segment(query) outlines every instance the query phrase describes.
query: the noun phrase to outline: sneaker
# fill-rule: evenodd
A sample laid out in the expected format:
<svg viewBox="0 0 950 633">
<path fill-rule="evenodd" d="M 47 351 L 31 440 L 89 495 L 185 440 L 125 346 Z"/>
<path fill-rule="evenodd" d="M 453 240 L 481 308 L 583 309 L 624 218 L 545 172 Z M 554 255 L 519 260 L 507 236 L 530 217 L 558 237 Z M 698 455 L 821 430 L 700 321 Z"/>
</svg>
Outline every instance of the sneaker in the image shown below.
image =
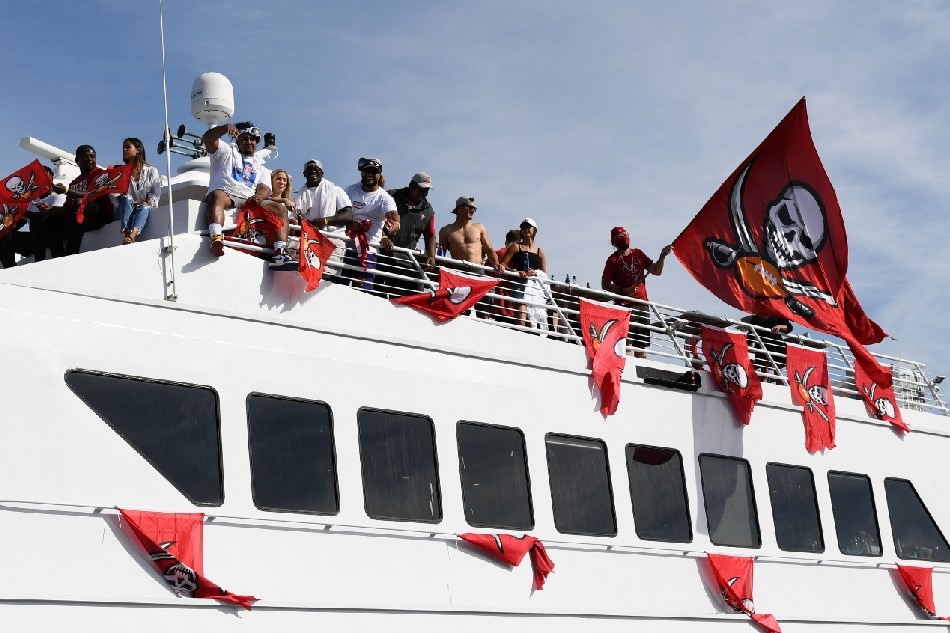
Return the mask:
<svg viewBox="0 0 950 633">
<path fill-rule="evenodd" d="M 269 264 L 270 269 L 274 271 L 293 271 L 298 269 L 298 262 L 293 260 L 283 251 L 277 251 L 274 255 Z"/>
<path fill-rule="evenodd" d="M 223 236 L 219 234 L 211 236 L 211 243 L 210 248 L 211 252 L 215 257 L 219 257 L 223 256 L 224 252 L 224 247 Z"/>
</svg>

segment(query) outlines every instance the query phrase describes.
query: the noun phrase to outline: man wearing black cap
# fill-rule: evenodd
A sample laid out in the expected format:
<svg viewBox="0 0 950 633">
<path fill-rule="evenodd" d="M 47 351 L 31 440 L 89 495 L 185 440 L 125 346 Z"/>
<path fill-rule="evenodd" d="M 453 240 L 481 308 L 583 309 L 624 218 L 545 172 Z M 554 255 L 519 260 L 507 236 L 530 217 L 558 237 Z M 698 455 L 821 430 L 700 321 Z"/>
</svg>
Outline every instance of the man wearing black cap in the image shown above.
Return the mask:
<svg viewBox="0 0 950 633">
<path fill-rule="evenodd" d="M 399 216 L 395 202 L 390 194 L 385 190 L 381 162 L 375 158 L 359 158 L 358 169 L 361 175 L 360 181 L 344 189 L 352 204 L 353 218 L 347 229 L 347 236 L 354 240 L 355 247 L 352 253 L 348 247 L 346 263 L 352 266 L 358 265 L 368 272 L 344 270 L 344 275 L 362 280 L 362 287 L 371 290 L 373 286 L 373 275 L 367 271 L 375 269 L 376 255 L 376 246 L 383 236 L 383 226 L 386 221 L 390 222 L 394 230 L 398 230 Z"/>
<path fill-rule="evenodd" d="M 241 207 L 247 199 L 259 203 L 270 196 L 270 171 L 264 166 L 263 159 L 255 154 L 261 136 L 260 129 L 248 123 L 240 126 L 228 123 L 207 130 L 202 138 L 211 160 L 208 195 L 205 199 L 211 239 L 211 252 L 218 257 L 223 256 L 224 250 L 222 233 L 225 216 L 224 209 Z M 233 143 L 226 144 L 218 142 L 226 135 L 234 139 Z M 286 243 L 276 242 L 275 250 L 284 247 Z"/>
</svg>

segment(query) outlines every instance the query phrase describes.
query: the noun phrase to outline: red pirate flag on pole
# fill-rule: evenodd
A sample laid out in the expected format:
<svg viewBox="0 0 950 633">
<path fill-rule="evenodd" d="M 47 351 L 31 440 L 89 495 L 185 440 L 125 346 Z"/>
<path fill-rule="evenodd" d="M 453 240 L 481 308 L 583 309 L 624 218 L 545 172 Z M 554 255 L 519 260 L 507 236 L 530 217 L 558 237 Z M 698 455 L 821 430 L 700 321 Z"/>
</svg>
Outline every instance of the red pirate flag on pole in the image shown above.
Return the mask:
<svg viewBox="0 0 950 633">
<path fill-rule="evenodd" d="M 0 237 L 13 229 L 22 217 L 26 214 L 29 204 L 47 194 L 53 186 L 52 179 L 38 159 L 7 176 L 0 185 Z"/>
<path fill-rule="evenodd" d="M 886 370 L 888 375 L 887 386 L 873 379 L 865 373 L 864 368 L 856 363 L 855 370 L 855 382 L 858 393 L 864 402 L 869 414 L 881 420 L 888 422 L 901 431 L 910 432 L 910 428 L 903 422 L 900 410 L 899 410 L 890 377 L 890 369 Z"/>
<path fill-rule="evenodd" d="M 251 603 L 258 599 L 252 596 L 237 595 L 225 590 L 203 576 L 203 525 L 204 515 L 200 513 L 165 513 L 119 509 L 119 512 L 138 544 L 145 552 L 168 584 L 178 595 L 196 598 L 209 598 L 235 605 L 251 610 Z"/>
<path fill-rule="evenodd" d="M 807 327 L 843 338 L 858 361 L 877 382 L 885 382 L 887 374 L 863 345 L 880 342 L 887 334 L 866 316 L 847 282 L 848 246 L 843 218 L 835 192 L 813 145 L 803 98 L 748 158 L 741 163 L 674 242 L 674 253 L 694 278 L 724 302 L 747 313 L 788 318 Z"/>
<path fill-rule="evenodd" d="M 897 572 L 904 585 L 919 606 L 932 618 L 943 620 L 950 620 L 950 617 L 937 616 L 933 594 L 932 579 L 933 568 L 897 565 Z"/>
<path fill-rule="evenodd" d="M 753 592 L 753 559 L 749 557 L 739 557 L 711 554 L 706 554 L 715 580 L 723 598 L 728 606 L 738 612 L 747 614 L 768 633 L 781 633 L 780 626 L 773 615 L 756 613 L 752 596 Z"/>
<path fill-rule="evenodd" d="M 805 430 L 805 447 L 808 452 L 815 452 L 824 448 L 831 449 L 835 447 L 835 434 L 836 422 L 834 401 L 827 366 L 827 358 L 824 352 L 790 344 L 787 347 L 787 372 L 793 405 L 803 406 L 802 414 Z"/>
<path fill-rule="evenodd" d="M 541 541 L 534 537 L 526 535 L 519 537 L 507 534 L 487 534 L 465 533 L 458 536 L 464 540 L 474 545 L 487 554 L 512 566 L 519 566 L 526 554 L 530 552 L 534 576 L 534 586 L 537 591 L 542 589 L 547 577 L 554 570 L 554 564 L 548 555 Z"/>
<path fill-rule="evenodd" d="M 274 213 L 259 204 L 249 200 L 243 205 L 236 218 L 236 227 L 231 235 L 226 239 L 230 242 L 244 243 L 257 246 L 265 246 L 269 244 L 273 244 L 276 239 L 278 230 L 283 226 L 284 222 Z M 259 256 L 257 251 L 243 250 L 245 252 Z"/>
<path fill-rule="evenodd" d="M 591 362 L 591 378 L 601 397 L 601 413 L 605 416 L 614 414 L 618 408 L 620 393 L 620 381 L 626 358 L 626 338 L 629 330 L 630 310 L 613 307 L 580 299 L 579 317 L 582 335 L 588 358 Z"/>
<path fill-rule="evenodd" d="M 325 271 L 325 266 L 335 249 L 335 245 L 318 231 L 305 219 L 301 217 L 300 224 L 299 265 L 298 270 L 307 283 L 305 292 L 310 292 L 318 287 Z"/>
<path fill-rule="evenodd" d="M 408 305 L 418 310 L 430 314 L 439 321 L 444 322 L 453 319 L 476 304 L 483 297 L 497 285 L 498 281 L 453 273 L 443 268 L 439 272 L 439 289 L 403 297 L 392 298 L 391 303 Z"/>
<path fill-rule="evenodd" d="M 762 398 L 761 384 L 752 366 L 749 356 L 746 338 L 743 333 L 730 331 L 703 325 L 702 330 L 702 348 L 710 373 L 719 387 L 728 397 L 738 420 L 744 425 L 748 425 L 756 402 Z"/>
<path fill-rule="evenodd" d="M 117 166 L 110 166 L 104 169 L 97 167 L 87 174 L 76 179 L 70 184 L 70 190 L 85 193 L 76 212 L 76 222 L 82 224 L 84 220 L 84 213 L 86 205 L 95 199 L 112 194 L 127 194 L 130 185 L 132 172 L 134 166 L 133 162 Z"/>
</svg>

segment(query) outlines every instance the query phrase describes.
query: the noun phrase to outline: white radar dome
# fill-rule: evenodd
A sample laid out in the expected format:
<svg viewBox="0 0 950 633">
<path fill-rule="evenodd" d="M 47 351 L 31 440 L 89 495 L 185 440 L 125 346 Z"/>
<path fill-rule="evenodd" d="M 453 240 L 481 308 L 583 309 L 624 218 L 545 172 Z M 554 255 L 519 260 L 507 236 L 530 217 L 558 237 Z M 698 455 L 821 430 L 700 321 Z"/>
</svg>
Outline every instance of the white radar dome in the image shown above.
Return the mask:
<svg viewBox="0 0 950 633">
<path fill-rule="evenodd" d="M 191 113 L 198 120 L 205 123 L 210 127 L 229 121 L 234 111 L 234 93 L 232 84 L 224 75 L 214 72 L 200 74 L 193 84 L 191 94 Z"/>
</svg>

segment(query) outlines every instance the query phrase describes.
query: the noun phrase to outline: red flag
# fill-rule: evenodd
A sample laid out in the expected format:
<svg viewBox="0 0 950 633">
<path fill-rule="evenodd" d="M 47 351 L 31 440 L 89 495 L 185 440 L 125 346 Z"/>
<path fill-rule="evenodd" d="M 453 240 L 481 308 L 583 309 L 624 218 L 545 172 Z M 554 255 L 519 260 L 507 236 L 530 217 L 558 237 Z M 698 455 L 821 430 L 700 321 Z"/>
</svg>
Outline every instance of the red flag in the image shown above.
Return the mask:
<svg viewBox="0 0 950 633">
<path fill-rule="evenodd" d="M 727 605 L 736 611 L 746 613 L 766 631 L 773 633 L 780 633 L 781 629 L 774 616 L 767 614 L 757 614 L 752 597 L 753 591 L 753 559 L 749 557 L 739 557 L 711 554 L 706 554 L 712 570 L 715 580 Z"/>
<path fill-rule="evenodd" d="M 834 441 L 836 424 L 835 408 L 827 366 L 827 357 L 823 352 L 816 350 L 789 344 L 787 348 L 787 372 L 793 405 L 803 406 L 802 415 L 805 428 L 805 447 L 808 452 L 814 452 L 824 448 L 832 449 L 836 446 Z"/>
<path fill-rule="evenodd" d="M 236 227 L 231 235 L 226 239 L 230 241 L 239 242 L 260 246 L 265 246 L 269 244 L 273 244 L 277 237 L 277 232 L 285 223 L 274 213 L 257 203 L 247 200 L 236 217 Z M 259 252 L 243 251 L 259 256 Z"/>
<path fill-rule="evenodd" d="M 507 534 L 485 534 L 465 533 L 458 536 L 464 540 L 474 545 L 484 552 L 512 566 L 519 566 L 526 554 L 530 553 L 534 576 L 534 587 L 538 590 L 542 589 L 547 577 L 554 570 L 554 564 L 548 555 L 541 541 L 534 537 L 526 535 L 519 537 Z"/>
<path fill-rule="evenodd" d="M 719 387 L 728 396 L 738 420 L 744 425 L 748 425 L 756 402 L 762 398 L 761 383 L 753 368 L 749 356 L 745 334 L 702 325 L 702 350 L 711 374 Z"/>
<path fill-rule="evenodd" d="M 890 368 L 886 369 L 888 376 L 887 386 L 874 380 L 864 372 L 864 368 L 856 363 L 855 370 L 855 382 L 857 391 L 864 402 L 868 413 L 877 418 L 888 422 L 902 431 L 910 433 L 910 428 L 904 423 L 898 407 L 890 377 Z"/>
<path fill-rule="evenodd" d="M 932 579 L 932 568 L 927 568 L 897 565 L 897 571 L 905 586 L 922 609 L 932 617 L 944 620 L 950 620 L 950 617 L 937 616 L 933 594 Z"/>
<path fill-rule="evenodd" d="M 88 203 L 103 196 L 111 194 L 126 194 L 129 189 L 132 171 L 134 167 L 133 162 L 121 165 L 104 168 L 97 167 L 88 173 L 74 179 L 70 185 L 70 190 L 87 193 L 80 201 L 76 214 L 76 222 L 80 224 L 84 221 L 84 210 Z"/>
<path fill-rule="evenodd" d="M 454 318 L 473 306 L 498 284 L 498 280 L 471 277 L 464 275 L 453 273 L 441 267 L 439 271 L 439 287 L 437 291 L 430 290 L 426 292 L 402 297 L 391 298 L 392 303 L 409 305 L 420 311 L 430 314 L 440 321 L 444 322 Z"/>
<path fill-rule="evenodd" d="M 369 253 L 369 246 L 367 232 L 372 226 L 371 220 L 364 219 L 362 220 L 355 220 L 350 223 L 345 231 L 346 235 L 354 241 L 354 246 L 358 256 L 361 266 L 366 270 L 368 266 L 367 262 Z"/>
<path fill-rule="evenodd" d="M 178 595 L 196 598 L 209 598 L 251 609 L 251 603 L 258 599 L 252 596 L 235 595 L 223 589 L 203 576 L 203 513 L 193 513 L 186 514 L 127 510 L 119 508 L 120 513 L 139 543 L 168 584 Z"/>
<path fill-rule="evenodd" d="M 862 346 L 880 341 L 887 334 L 864 313 L 846 280 L 848 256 L 847 235 L 836 195 L 814 146 L 809 129 L 806 108 L 803 98 L 748 158 L 741 163 L 674 242 L 674 252 L 685 268 L 707 289 L 728 304 L 751 314 L 782 316 L 810 328 L 843 338 L 860 364 L 879 382 L 884 380 L 885 372 Z"/>
<path fill-rule="evenodd" d="M 24 202 L 16 203 L 8 203 L 4 202 L 0 204 L 0 238 L 8 232 L 15 229 L 16 225 L 26 213 L 29 204 Z"/>
<path fill-rule="evenodd" d="M 0 189 L 0 202 L 12 205 L 25 202 L 24 207 L 29 203 L 46 195 L 54 185 L 48 173 L 39 160 L 37 159 L 3 179 Z"/>
<path fill-rule="evenodd" d="M 301 217 L 300 224 L 299 265 L 298 270 L 307 283 L 305 292 L 309 292 L 317 288 L 323 276 L 326 264 L 335 249 L 335 245 L 318 231 L 305 219 Z"/>
<path fill-rule="evenodd" d="M 613 307 L 580 299 L 579 316 L 582 335 L 588 358 L 591 362 L 591 377 L 596 388 L 600 390 L 601 400 L 601 412 L 604 416 L 615 414 L 619 403 L 620 381 L 626 358 L 626 339 L 629 329 L 630 313 L 628 309 Z"/>
</svg>

